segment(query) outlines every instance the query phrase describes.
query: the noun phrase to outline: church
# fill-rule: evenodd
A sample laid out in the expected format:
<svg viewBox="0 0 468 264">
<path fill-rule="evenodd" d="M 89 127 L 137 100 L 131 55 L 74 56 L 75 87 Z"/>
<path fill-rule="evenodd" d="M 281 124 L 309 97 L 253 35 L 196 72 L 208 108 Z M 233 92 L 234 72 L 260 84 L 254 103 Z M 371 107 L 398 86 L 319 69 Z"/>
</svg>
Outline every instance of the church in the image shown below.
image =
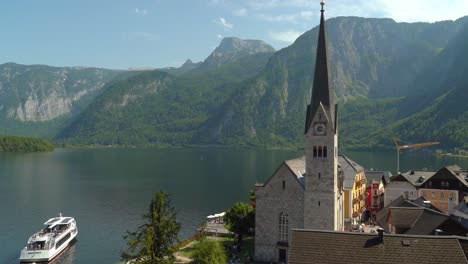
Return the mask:
<svg viewBox="0 0 468 264">
<path fill-rule="evenodd" d="M 307 107 L 304 136 L 304 141 L 305 156 L 290 160 L 283 161 L 269 179 L 264 184 L 256 184 L 255 189 L 256 198 L 255 255 L 256 261 L 273 262 L 287 262 L 292 229 L 301 228 L 307 229 L 341 231 L 344 229 L 343 202 L 343 179 L 338 174 L 338 121 L 337 106 L 334 102 L 334 93 L 330 76 L 330 68 L 327 51 L 327 40 L 324 15 L 324 1 L 322 1 L 321 18 L 320 22 L 315 69 L 310 103 Z"/>
</svg>

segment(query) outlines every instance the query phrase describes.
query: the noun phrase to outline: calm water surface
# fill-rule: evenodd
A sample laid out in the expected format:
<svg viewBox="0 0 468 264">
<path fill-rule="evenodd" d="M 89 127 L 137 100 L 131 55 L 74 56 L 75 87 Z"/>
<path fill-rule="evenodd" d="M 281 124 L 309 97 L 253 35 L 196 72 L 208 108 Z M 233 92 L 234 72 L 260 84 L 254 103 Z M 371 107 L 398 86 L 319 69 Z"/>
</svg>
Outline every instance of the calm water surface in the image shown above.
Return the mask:
<svg viewBox="0 0 468 264">
<path fill-rule="evenodd" d="M 134 230 L 141 222 L 141 217 L 154 193 L 159 190 L 164 190 L 172 194 L 172 201 L 177 211 L 177 219 L 182 225 L 180 237 L 185 238 L 191 235 L 206 215 L 223 211 L 230 207 L 235 201 L 246 200 L 247 194 L 255 183 L 266 180 L 276 168 L 282 160 L 299 156 L 302 152 L 292 151 L 253 150 L 220 148 L 202 148 L 198 149 L 58 149 L 51 153 L 32 153 L 28 154 L 0 153 L 0 251 L 0 264 L 18 263 L 19 252 L 30 235 L 38 230 L 47 219 L 56 215 L 59 211 L 76 218 L 79 229 L 78 241 L 54 263 L 80 264 L 91 263 L 118 263 L 120 252 L 125 246 L 122 236 L 126 230 Z M 448 164 L 458 164 L 468 169 L 468 159 L 436 158 L 429 154 L 408 152 L 401 155 L 401 171 L 413 168 L 431 168 L 436 169 Z M 348 156 L 365 166 L 395 171 L 395 153 L 361 153 L 348 152 Z"/>
</svg>

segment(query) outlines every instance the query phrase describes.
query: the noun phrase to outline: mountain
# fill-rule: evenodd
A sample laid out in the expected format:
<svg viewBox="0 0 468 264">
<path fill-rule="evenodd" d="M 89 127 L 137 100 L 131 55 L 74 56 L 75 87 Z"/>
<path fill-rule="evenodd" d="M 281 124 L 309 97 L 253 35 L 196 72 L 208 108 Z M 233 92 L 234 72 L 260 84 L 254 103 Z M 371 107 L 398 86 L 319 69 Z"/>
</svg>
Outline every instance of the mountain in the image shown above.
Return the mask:
<svg viewBox="0 0 468 264">
<path fill-rule="evenodd" d="M 240 81 L 253 77 L 263 68 L 273 53 L 269 52 L 256 52 L 264 49 L 254 49 L 255 45 L 249 44 L 249 52 L 241 50 L 236 51 L 224 49 L 230 57 L 215 67 L 207 66 L 206 62 L 210 60 L 210 56 L 198 67 L 177 76 L 169 73 L 165 70 L 145 72 L 109 86 L 104 93 L 100 96 L 72 123 L 58 135 L 57 139 L 74 143 L 101 144 L 125 144 L 136 145 L 159 144 L 191 144 L 193 136 L 204 121 L 224 103 L 239 86 Z M 256 41 L 247 41 L 247 43 L 257 43 Z M 227 44 L 224 40 L 220 46 Z"/>
<path fill-rule="evenodd" d="M 468 26 L 465 26 L 455 38 L 451 40 L 447 46 L 437 57 L 428 69 L 419 76 L 414 83 L 415 88 L 411 95 L 404 100 L 398 107 L 402 107 L 406 109 L 416 109 L 419 111 L 407 110 L 410 114 L 405 118 L 386 126 L 376 130 L 368 139 L 369 142 L 381 142 L 383 137 L 387 137 L 394 135 L 413 141 L 440 141 L 444 146 L 468 148 L 468 77 L 466 73 L 468 72 L 468 63 L 466 58 L 468 57 Z"/>
<path fill-rule="evenodd" d="M 344 131 L 341 138 L 344 142 L 351 143 L 359 136 L 370 136 L 375 129 L 387 124 L 396 122 L 423 108 L 402 107 L 398 104 L 417 105 L 408 101 L 402 101 L 397 98 L 411 95 L 413 87 L 408 86 L 416 81 L 416 77 L 424 73 L 428 66 L 435 62 L 437 57 L 465 24 L 466 18 L 455 21 L 448 21 L 433 23 L 397 23 L 390 19 L 370 19 L 351 17 L 338 17 L 327 21 L 328 40 L 333 84 L 336 94 L 341 100 L 341 106 L 345 101 L 345 112 L 341 117 L 340 131 Z M 306 105 L 310 99 L 314 67 L 318 28 L 314 28 L 301 36 L 291 46 L 275 53 L 260 74 L 254 78 L 243 83 L 243 88 L 238 90 L 229 101 L 206 122 L 195 138 L 202 142 L 215 142 L 222 144 L 238 143 L 268 145 L 282 145 L 294 142 L 301 142 L 305 116 Z M 366 115 L 360 115 L 367 112 L 366 106 L 374 110 Z M 353 126 L 354 122 L 361 123 L 361 127 Z M 340 146 L 353 146 L 353 144 L 344 144 Z M 364 102 L 358 98 L 369 100 Z M 348 113 L 349 108 L 355 110 Z"/>
<path fill-rule="evenodd" d="M 275 51 L 273 47 L 266 43 L 260 40 L 243 40 L 238 38 L 232 37 L 227 38 L 223 38 L 220 44 L 203 62 L 200 66 L 202 68 L 218 67 L 224 64 L 230 63 L 235 61 L 243 57 L 255 54 L 262 53 L 272 53 Z"/>
<path fill-rule="evenodd" d="M 259 146 L 302 146 L 306 104 L 310 101 L 317 42 L 318 28 L 313 28 L 302 35 L 290 46 L 276 52 L 265 42 L 227 38 L 201 63 L 194 66 L 189 60 L 179 73 L 166 69 L 152 71 L 120 73 L 104 86 L 83 112 L 67 120 L 67 124 L 54 139 L 70 143 L 138 145 L 159 144 L 181 145 L 188 144 L 250 145 Z M 338 17 L 327 20 L 328 41 L 333 84 L 339 107 L 340 148 L 367 149 L 386 149 L 394 147 L 391 139 L 395 136 L 407 141 L 442 141 L 440 148 L 467 147 L 468 138 L 467 101 L 467 62 L 468 51 L 465 45 L 468 40 L 467 17 L 456 20 L 431 23 L 397 23 L 390 19 L 372 19 L 353 17 Z"/>
<path fill-rule="evenodd" d="M 81 112 L 101 91 L 106 84 L 121 72 L 118 71 L 94 68 L 74 67 L 54 67 L 42 65 L 23 65 L 11 63 L 0 64 L 0 120 L 3 124 L 0 128 L 0 133 L 4 134 L 43 135 L 51 136 L 67 119 Z"/>
<path fill-rule="evenodd" d="M 178 76 L 195 69 L 199 67 L 202 63 L 203 62 L 199 62 L 195 63 L 191 61 L 193 60 L 187 59 L 179 68 L 171 67 L 160 69 L 163 71 L 167 72 L 176 76 Z"/>
</svg>

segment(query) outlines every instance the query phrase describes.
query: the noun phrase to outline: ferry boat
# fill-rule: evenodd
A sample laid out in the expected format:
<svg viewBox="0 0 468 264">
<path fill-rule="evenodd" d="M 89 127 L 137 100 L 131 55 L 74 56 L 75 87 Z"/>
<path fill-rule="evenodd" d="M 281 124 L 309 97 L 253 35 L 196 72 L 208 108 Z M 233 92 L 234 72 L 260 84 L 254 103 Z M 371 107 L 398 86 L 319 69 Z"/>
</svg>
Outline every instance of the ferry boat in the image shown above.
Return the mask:
<svg viewBox="0 0 468 264">
<path fill-rule="evenodd" d="M 75 219 L 72 217 L 65 217 L 60 213 L 58 217 L 52 218 L 44 223 L 45 227 L 30 237 L 26 245 L 21 252 L 20 259 L 21 262 L 47 262 L 52 260 L 68 247 L 69 243 L 78 235 L 78 231 Z"/>
</svg>

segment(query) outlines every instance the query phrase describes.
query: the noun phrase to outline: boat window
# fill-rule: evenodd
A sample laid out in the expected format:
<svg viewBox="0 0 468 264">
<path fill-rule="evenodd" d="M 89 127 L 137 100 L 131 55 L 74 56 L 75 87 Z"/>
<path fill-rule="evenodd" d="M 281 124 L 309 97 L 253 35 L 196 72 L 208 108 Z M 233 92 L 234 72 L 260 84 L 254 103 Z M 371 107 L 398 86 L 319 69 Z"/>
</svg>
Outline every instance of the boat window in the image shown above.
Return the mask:
<svg viewBox="0 0 468 264">
<path fill-rule="evenodd" d="M 56 243 L 56 249 L 57 249 L 63 244 L 71 237 L 71 233 L 69 233 L 66 235 Z"/>
<path fill-rule="evenodd" d="M 43 246 L 45 246 L 45 241 L 37 241 L 30 243 L 27 245 L 27 249 L 30 250 L 40 250 L 47 249 Z"/>
</svg>

